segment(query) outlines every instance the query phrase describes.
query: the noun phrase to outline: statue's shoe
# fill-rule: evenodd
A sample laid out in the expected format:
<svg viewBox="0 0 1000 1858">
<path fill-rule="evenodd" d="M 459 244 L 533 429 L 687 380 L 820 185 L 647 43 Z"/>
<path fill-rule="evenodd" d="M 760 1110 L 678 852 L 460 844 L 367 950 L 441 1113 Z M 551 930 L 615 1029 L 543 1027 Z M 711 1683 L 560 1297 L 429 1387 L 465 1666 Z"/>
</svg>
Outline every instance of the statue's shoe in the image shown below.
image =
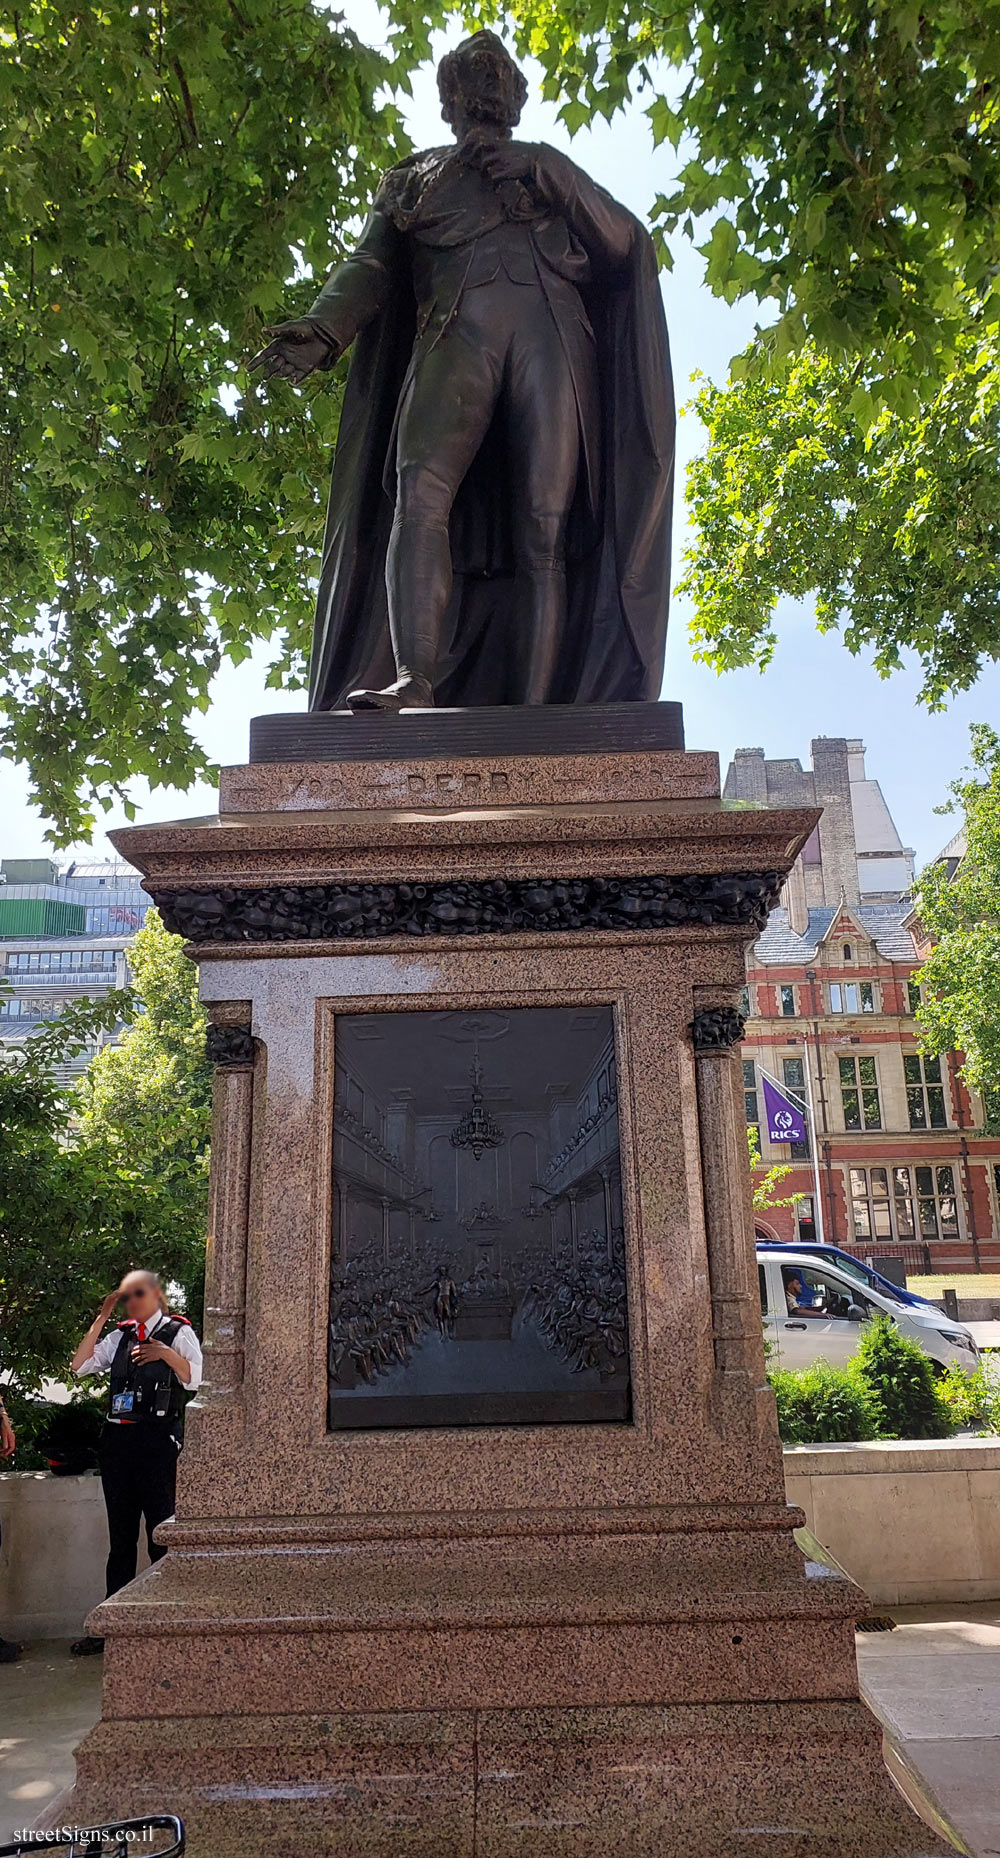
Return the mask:
<svg viewBox="0 0 1000 1858">
<path fill-rule="evenodd" d="M 346 699 L 347 708 L 353 711 L 374 710 L 386 712 L 397 712 L 406 708 L 425 708 L 434 707 L 433 689 L 427 680 L 416 678 L 400 680 L 383 690 L 360 689 L 349 693 Z"/>
</svg>

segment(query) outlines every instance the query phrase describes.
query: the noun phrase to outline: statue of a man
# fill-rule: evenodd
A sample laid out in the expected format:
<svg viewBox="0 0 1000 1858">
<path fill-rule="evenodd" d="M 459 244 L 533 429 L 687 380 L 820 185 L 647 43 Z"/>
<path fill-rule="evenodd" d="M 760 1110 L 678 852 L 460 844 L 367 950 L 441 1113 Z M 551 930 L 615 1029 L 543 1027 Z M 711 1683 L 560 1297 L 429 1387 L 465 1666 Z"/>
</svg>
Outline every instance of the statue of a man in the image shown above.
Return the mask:
<svg viewBox="0 0 1000 1858">
<path fill-rule="evenodd" d="M 251 365 L 300 383 L 314 369 L 329 369 L 356 337 L 335 458 L 312 658 L 310 708 L 397 709 L 434 705 L 618 702 L 659 696 L 667 618 L 674 420 L 668 345 L 652 240 L 639 222 L 559 151 L 510 138 L 527 94 L 526 80 L 494 33 L 477 32 L 442 60 L 438 75 L 443 112 L 457 143 L 410 157 L 385 175 L 356 251 L 333 271 L 305 319 L 281 324 Z"/>
</svg>

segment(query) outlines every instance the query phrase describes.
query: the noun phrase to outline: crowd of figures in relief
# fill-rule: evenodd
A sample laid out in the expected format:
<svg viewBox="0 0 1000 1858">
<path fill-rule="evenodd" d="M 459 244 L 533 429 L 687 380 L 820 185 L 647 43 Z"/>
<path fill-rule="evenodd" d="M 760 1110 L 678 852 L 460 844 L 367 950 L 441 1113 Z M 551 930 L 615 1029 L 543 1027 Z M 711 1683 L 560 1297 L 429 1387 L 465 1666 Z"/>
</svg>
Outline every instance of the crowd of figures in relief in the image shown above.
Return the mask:
<svg viewBox="0 0 1000 1858">
<path fill-rule="evenodd" d="M 493 1423 L 628 1417 L 628 1321 L 617 1092 L 611 1010 L 599 1007 L 351 1016 L 337 1023 L 334 1153 L 335 1219 L 329 1326 L 330 1425 Z"/>
</svg>

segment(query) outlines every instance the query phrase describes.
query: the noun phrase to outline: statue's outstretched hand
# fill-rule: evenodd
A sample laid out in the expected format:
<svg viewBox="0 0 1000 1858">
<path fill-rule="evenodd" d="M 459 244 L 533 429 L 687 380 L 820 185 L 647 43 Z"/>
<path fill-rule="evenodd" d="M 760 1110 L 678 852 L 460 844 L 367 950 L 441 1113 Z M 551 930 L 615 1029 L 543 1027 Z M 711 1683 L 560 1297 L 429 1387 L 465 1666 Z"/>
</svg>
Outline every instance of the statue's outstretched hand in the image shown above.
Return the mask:
<svg viewBox="0 0 1000 1858">
<path fill-rule="evenodd" d="M 266 332 L 272 339 L 265 348 L 258 352 L 247 364 L 250 372 L 259 371 L 267 377 L 280 376 L 298 384 L 317 368 L 330 367 L 338 352 L 335 345 L 320 335 L 308 318 L 286 322 L 269 328 Z"/>
</svg>

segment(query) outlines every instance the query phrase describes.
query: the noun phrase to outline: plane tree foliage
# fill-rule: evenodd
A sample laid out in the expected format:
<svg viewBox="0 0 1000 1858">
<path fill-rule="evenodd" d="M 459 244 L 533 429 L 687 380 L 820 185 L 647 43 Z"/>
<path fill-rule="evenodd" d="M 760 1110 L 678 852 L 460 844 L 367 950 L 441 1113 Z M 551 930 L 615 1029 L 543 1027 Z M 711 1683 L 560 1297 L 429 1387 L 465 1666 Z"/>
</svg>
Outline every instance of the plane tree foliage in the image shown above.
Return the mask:
<svg viewBox="0 0 1000 1858">
<path fill-rule="evenodd" d="M 970 294 L 994 322 L 1000 302 L 1000 5 L 997 0 L 951 0 L 923 9 L 916 0 L 845 0 L 833 7 L 800 0 L 561 0 L 498 0 L 494 16 L 513 18 L 522 45 L 543 63 L 547 88 L 571 131 L 636 101 L 648 116 L 653 142 L 663 145 L 663 186 L 651 206 L 667 263 L 671 234 L 702 235 L 709 285 L 729 302 L 750 295 L 774 314 L 758 359 L 779 360 L 811 340 L 834 355 L 862 353 L 877 359 L 888 391 L 899 372 L 916 381 L 937 376 L 968 322 Z"/>
<path fill-rule="evenodd" d="M 141 1186 L 101 1154 L 80 1151 L 73 1136 L 69 1097 L 56 1075 L 56 1066 L 86 1049 L 100 1034 L 110 1032 L 131 1003 L 117 991 L 100 1000 L 70 1004 L 56 1021 L 37 1027 L 17 1049 L 0 1053 L 0 1367 L 23 1390 L 35 1390 L 44 1378 L 63 1367 L 86 1323 L 79 1319 L 102 1299 L 119 1257 L 128 1255 L 129 1240 L 142 1228 Z"/>
<path fill-rule="evenodd" d="M 997 656 L 998 397 L 1000 384 L 1000 8 L 996 1 L 845 0 L 834 7 L 792 0 L 517 0 L 497 8 L 546 70 L 546 87 L 571 131 L 632 104 L 645 110 L 661 158 L 650 218 L 666 265 L 678 235 L 698 242 L 709 287 L 730 304 L 744 297 L 761 304 L 761 326 L 724 387 L 703 390 L 698 406 L 709 427 L 709 460 L 695 465 L 689 488 L 695 537 L 687 588 L 694 601 L 696 648 L 719 669 L 768 661 L 774 646 L 773 609 L 781 595 L 815 595 L 821 629 L 843 622 L 845 643 L 888 674 L 909 648 L 922 660 L 929 704 L 973 681 L 982 660 Z"/>
<path fill-rule="evenodd" d="M 961 816 L 965 851 L 954 871 L 942 860 L 922 872 L 915 890 L 915 907 L 923 930 L 934 946 L 920 970 L 921 998 L 918 1018 L 926 1048 L 940 1054 L 954 1049 L 964 1054 L 963 1073 L 968 1082 L 983 1093 L 992 1127 L 1000 1130 L 1000 736 L 992 727 L 979 723 L 971 731 L 970 769 L 952 785 L 949 811 Z"/>
<path fill-rule="evenodd" d="M 329 374 L 299 394 L 249 389 L 242 366 L 270 320 L 300 313 L 366 211 L 380 173 L 409 148 L 385 83 L 406 80 L 406 45 L 391 59 L 366 47 L 335 12 L 301 0 L 0 0 L 0 662 L 0 755 L 26 762 L 57 845 L 87 837 L 95 815 L 135 775 L 184 788 L 209 767 L 191 728 L 221 661 L 244 659 L 257 639 L 275 639 L 277 681 L 301 676 L 340 388 Z"/>
<path fill-rule="evenodd" d="M 680 591 L 692 597 L 695 653 L 718 669 L 769 662 L 778 639 L 774 613 L 781 597 L 813 597 L 820 630 L 839 629 L 849 650 L 869 656 L 884 677 L 914 653 L 923 670 L 922 698 L 932 709 L 975 681 L 983 663 L 1000 656 L 1000 344 L 973 325 L 958 339 L 952 368 L 925 399 L 911 387 L 896 411 L 880 403 L 869 367 L 848 370 L 810 342 L 777 378 L 748 372 L 724 386 L 703 385 L 695 401 L 708 433 L 707 449 L 689 465 L 688 492 L 694 531 Z"/>
<path fill-rule="evenodd" d="M 133 776 L 182 787 L 210 770 L 193 729 L 217 667 L 272 639 L 274 683 L 301 681 L 329 458 L 339 412 L 340 368 L 299 390 L 251 388 L 241 367 L 269 319 L 301 311 L 363 216 L 381 172 L 408 149 L 394 96 L 431 49 L 431 32 L 468 0 L 388 0 L 389 50 L 376 51 L 317 0 L 0 0 L 0 728 L 0 754 L 26 762 L 57 845 L 80 839 Z M 861 387 L 870 399 L 848 436 L 866 483 L 875 414 L 888 415 L 876 455 L 885 461 L 856 533 L 881 538 L 890 591 L 881 605 L 872 590 L 857 624 L 889 667 L 905 645 L 896 594 L 922 567 L 901 502 L 912 422 L 931 420 L 977 344 L 995 349 L 1000 287 L 1000 0 L 852 0 L 824 9 L 806 0 L 484 0 L 474 18 L 496 22 L 534 55 L 571 131 L 631 104 L 645 110 L 658 157 L 648 214 L 665 264 L 678 237 L 699 242 L 710 287 L 728 301 L 759 300 L 765 326 L 740 365 L 730 424 L 753 439 L 752 385 L 795 399 L 798 365 L 832 368 L 830 411 Z M 782 573 L 759 563 L 731 613 L 698 596 L 702 643 L 721 666 L 768 652 L 771 594 L 792 577 L 783 524 L 770 521 Z M 831 611 L 854 593 L 851 521 L 834 538 L 808 513 L 797 526 L 818 552 L 811 584 Z M 983 624 L 961 588 L 940 649 L 929 643 L 928 694 L 959 684 Z M 731 560 L 722 511 L 708 494 L 698 518 L 706 560 Z M 918 590 L 913 629 L 929 637 L 939 593 Z M 923 516 L 932 564 L 942 559 L 944 528 Z M 973 536 L 967 583 L 987 549 Z M 875 506 L 892 478 L 889 512 Z"/>
<path fill-rule="evenodd" d="M 203 1289 L 213 1071 L 206 1055 L 207 1017 L 199 999 L 197 967 L 183 952 L 183 939 L 167 932 L 157 911 L 151 909 L 128 949 L 136 1006 L 118 1043 L 106 1045 L 96 1054 L 81 1083 L 78 1102 L 80 1145 L 139 1178 L 149 1199 L 143 1263 L 183 1285 L 188 1313 L 199 1318 Z"/>
<path fill-rule="evenodd" d="M 129 1268 L 152 1268 L 183 1289 L 186 1309 L 200 1326 L 204 1276 L 211 1072 L 204 1052 L 206 1018 L 197 998 L 197 970 L 183 955 L 180 938 L 169 936 L 153 911 L 129 950 L 135 990 L 116 990 L 98 1000 L 73 1003 L 0 1055 L 0 1367 L 23 1393 L 36 1391 L 45 1377 L 64 1378 L 67 1360 L 106 1294 Z M 76 1085 L 61 1082 L 58 1068 L 113 1030 L 121 1033 L 120 1043 L 104 1045 Z"/>
</svg>

